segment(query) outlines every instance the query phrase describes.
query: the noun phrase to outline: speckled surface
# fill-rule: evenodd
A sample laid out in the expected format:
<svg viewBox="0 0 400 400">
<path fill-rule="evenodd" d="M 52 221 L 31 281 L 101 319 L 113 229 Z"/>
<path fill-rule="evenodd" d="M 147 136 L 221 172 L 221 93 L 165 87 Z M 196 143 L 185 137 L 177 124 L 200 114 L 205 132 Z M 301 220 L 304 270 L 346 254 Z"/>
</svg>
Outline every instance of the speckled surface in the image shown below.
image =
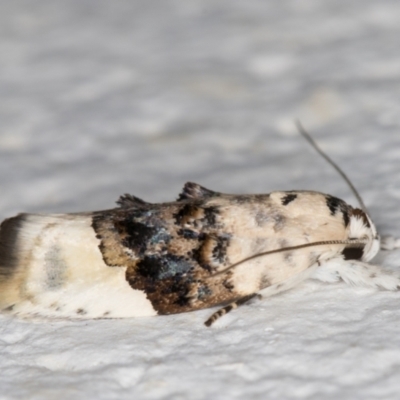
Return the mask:
<svg viewBox="0 0 400 400">
<path fill-rule="evenodd" d="M 151 202 L 173 200 L 187 179 L 219 191 L 237 193 L 268 192 L 275 189 L 309 189 L 327 192 L 355 204 L 343 181 L 297 135 L 292 121 L 299 117 L 325 150 L 347 171 L 362 194 L 381 233 L 400 236 L 400 57 L 397 46 L 400 33 L 400 4 L 395 1 L 278 1 L 166 0 L 122 2 L 56 1 L 16 1 L 0 3 L 0 218 L 20 212 L 62 212 L 110 208 L 121 193 L 130 192 Z M 238 309 L 210 330 L 202 325 L 211 310 L 173 316 L 124 320 L 64 321 L 35 320 L 27 321 L 0 316 L 0 399 L 9 399 L 299 399 L 397 399 L 400 388 L 400 294 L 350 288 L 341 283 L 329 285 L 310 280 L 294 290 Z M 400 251 L 381 253 L 375 262 L 390 268 L 400 268 Z"/>
</svg>

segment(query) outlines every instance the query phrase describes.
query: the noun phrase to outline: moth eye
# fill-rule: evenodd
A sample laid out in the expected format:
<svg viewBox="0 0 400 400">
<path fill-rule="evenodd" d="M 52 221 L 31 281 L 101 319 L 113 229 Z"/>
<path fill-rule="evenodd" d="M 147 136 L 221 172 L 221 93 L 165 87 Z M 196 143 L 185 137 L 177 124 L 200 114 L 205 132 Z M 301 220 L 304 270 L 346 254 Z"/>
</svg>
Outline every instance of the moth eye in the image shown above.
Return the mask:
<svg viewBox="0 0 400 400">
<path fill-rule="evenodd" d="M 370 239 L 369 236 L 365 235 L 363 235 L 359 237 L 349 237 L 349 240 L 368 240 Z"/>
</svg>

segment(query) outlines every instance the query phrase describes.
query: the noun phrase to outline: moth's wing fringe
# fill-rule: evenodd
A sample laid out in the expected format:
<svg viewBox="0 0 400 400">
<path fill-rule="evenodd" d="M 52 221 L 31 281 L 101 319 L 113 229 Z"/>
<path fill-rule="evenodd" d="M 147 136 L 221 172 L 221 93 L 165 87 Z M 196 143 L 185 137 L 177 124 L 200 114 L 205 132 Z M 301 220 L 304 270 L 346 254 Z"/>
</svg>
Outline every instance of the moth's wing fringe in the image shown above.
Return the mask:
<svg viewBox="0 0 400 400">
<path fill-rule="evenodd" d="M 18 215 L 4 220 L 0 226 L 0 309 L 12 305 L 12 303 L 18 296 L 15 292 L 14 278 L 18 275 L 18 271 L 21 265 L 20 236 L 26 220 L 26 214 L 20 214 Z"/>
<path fill-rule="evenodd" d="M 52 215 L 30 214 L 23 213 L 3 221 L 0 226 L 0 309 L 10 306 L 20 299 L 20 293 L 22 282 L 28 271 L 30 254 L 38 239 L 38 235 L 45 227 L 63 217 L 62 215 Z"/>
<path fill-rule="evenodd" d="M 4 282 L 11 276 L 14 274 L 17 268 L 19 259 L 18 250 L 18 238 L 25 220 L 25 214 L 20 214 L 14 217 L 6 219 L 0 224 L 0 282 Z"/>
</svg>

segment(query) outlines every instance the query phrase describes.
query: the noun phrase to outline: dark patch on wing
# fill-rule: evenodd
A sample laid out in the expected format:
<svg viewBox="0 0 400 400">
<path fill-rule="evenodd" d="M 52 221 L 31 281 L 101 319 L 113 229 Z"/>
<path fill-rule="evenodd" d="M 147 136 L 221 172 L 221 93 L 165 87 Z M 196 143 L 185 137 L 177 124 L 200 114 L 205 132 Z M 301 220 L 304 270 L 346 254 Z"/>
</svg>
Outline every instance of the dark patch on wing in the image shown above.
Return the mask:
<svg viewBox="0 0 400 400">
<path fill-rule="evenodd" d="M 137 264 L 136 270 L 137 274 L 155 281 L 180 276 L 190 271 L 194 266 L 183 257 L 170 254 L 166 254 L 164 255 L 154 255 L 146 256 L 140 260 Z"/>
<path fill-rule="evenodd" d="M 326 203 L 331 215 L 335 215 L 339 210 L 342 214 L 343 220 L 345 227 L 347 227 L 349 223 L 349 214 L 353 211 L 352 207 L 347 204 L 347 203 L 340 199 L 330 195 L 326 195 Z"/>
<path fill-rule="evenodd" d="M 121 196 L 120 196 L 118 200 L 116 202 L 120 207 L 124 209 L 133 208 L 139 208 L 147 205 L 150 204 L 139 198 L 133 195 L 129 194 L 125 194 Z"/>
<path fill-rule="evenodd" d="M 227 258 L 227 251 L 230 241 L 230 235 L 223 235 L 219 236 L 213 235 L 205 235 L 204 239 L 201 241 L 199 246 L 191 252 L 191 255 L 201 268 L 205 269 L 210 272 L 214 270 L 220 266 L 226 266 L 229 262 Z"/>
<path fill-rule="evenodd" d="M 178 235 L 182 236 L 185 239 L 200 239 L 198 238 L 202 235 L 197 232 L 190 229 L 186 229 L 182 228 L 177 231 Z"/>
<path fill-rule="evenodd" d="M 212 294 L 212 290 L 205 284 L 200 284 L 197 290 L 197 298 L 200 300 L 206 298 Z"/>
<path fill-rule="evenodd" d="M 217 220 L 219 213 L 219 208 L 216 206 L 202 206 L 198 203 L 189 202 L 178 209 L 178 210 L 173 216 L 175 220 L 177 225 L 187 227 L 187 225 L 192 226 L 198 229 L 205 229 L 210 228 L 215 229 L 219 227 Z"/>
<path fill-rule="evenodd" d="M 346 247 L 342 252 L 343 255 L 345 260 L 361 260 L 361 259 L 363 255 L 363 251 L 364 249 L 360 247 Z"/>
<path fill-rule="evenodd" d="M 217 227 L 217 217 L 219 213 L 219 208 L 216 206 L 210 206 L 204 208 L 204 219 L 207 225 L 211 227 Z"/>
<path fill-rule="evenodd" d="M 205 199 L 213 197 L 217 197 L 220 196 L 220 193 L 215 192 L 204 187 L 198 184 L 191 182 L 187 182 L 184 186 L 181 193 L 180 193 L 178 198 L 177 201 L 180 201 L 190 199 Z"/>
<path fill-rule="evenodd" d="M 359 209 L 353 209 L 351 212 L 351 216 L 360 217 L 358 218 L 362 219 L 364 224 L 369 228 L 371 227 L 370 224 L 370 223 L 365 212 L 363 210 Z"/>
<path fill-rule="evenodd" d="M 148 211 L 144 213 L 136 213 L 116 222 L 115 227 L 120 234 L 122 239 L 122 245 L 134 251 L 139 256 L 145 254 L 149 246 L 167 244 L 171 240 L 171 236 L 162 224 L 162 221 L 158 218 L 153 216 L 151 212 Z"/>
<path fill-rule="evenodd" d="M 231 292 L 232 290 L 233 292 L 234 286 L 232 282 L 228 279 L 227 279 L 222 282 L 223 286 Z"/>
<path fill-rule="evenodd" d="M 190 299 L 189 293 L 193 282 L 193 276 L 191 272 L 193 265 L 182 257 L 178 257 L 173 255 L 159 256 L 158 255 L 145 257 L 139 261 L 138 266 L 133 270 L 127 268 L 126 275 L 127 280 L 133 289 L 144 290 L 148 298 L 151 302 L 154 308 L 161 313 L 166 314 L 185 311 L 184 307 L 189 305 Z"/>
<path fill-rule="evenodd" d="M 126 237 L 122 240 L 122 244 L 126 247 L 130 248 L 137 252 L 139 256 L 140 255 L 144 254 L 147 247 L 148 243 L 153 237 L 157 235 L 158 231 L 156 227 L 150 226 L 144 223 L 138 222 L 132 219 L 131 219 L 118 223 L 116 227 L 118 231 Z"/>
<path fill-rule="evenodd" d="M 298 195 L 297 194 L 289 193 L 290 194 L 286 194 L 283 198 L 282 196 L 281 202 L 282 200 L 282 205 L 286 206 L 296 199 Z"/>
<path fill-rule="evenodd" d="M 338 210 L 340 210 L 343 201 L 333 196 L 327 195 L 326 196 L 326 203 L 328 208 L 329 208 L 331 215 L 335 215 Z"/>
<path fill-rule="evenodd" d="M 128 266 L 136 264 L 137 258 L 142 256 L 150 252 L 160 252 L 171 240 L 171 235 L 168 231 L 167 227 L 167 223 L 160 214 L 160 207 L 153 205 L 142 209 L 132 208 L 124 210 L 118 209 L 102 212 L 93 213 L 92 226 L 96 232 L 96 236 L 100 241 L 99 247 L 105 262 L 108 266 Z"/>
<path fill-rule="evenodd" d="M 196 202 L 195 204 L 191 202 L 184 205 L 178 209 L 178 210 L 173 216 L 175 220 L 177 225 L 184 225 L 190 222 L 191 222 L 200 216 L 201 212 L 201 211 L 199 207 Z"/>
<path fill-rule="evenodd" d="M 212 272 L 229 265 L 227 254 L 231 236 L 221 217 L 226 210 L 205 200 L 195 198 L 191 200 L 185 198 L 177 202 L 148 205 L 138 208 L 116 209 L 103 212 L 94 213 L 92 225 L 100 242 L 99 246 L 106 264 L 110 266 L 126 266 L 126 281 L 134 290 L 143 290 L 156 311 L 160 314 L 167 314 L 190 311 L 232 301 L 241 296 L 229 282 L 231 275 L 230 271 L 215 276 Z M 229 205 L 236 202 L 232 199 L 221 203 Z"/>
<path fill-rule="evenodd" d="M 212 255 L 213 259 L 217 261 L 221 264 L 223 264 L 227 262 L 227 250 L 229 246 L 230 241 L 230 237 L 228 236 L 218 236 L 214 239 L 216 240 L 216 244 L 212 251 Z"/>
<path fill-rule="evenodd" d="M 211 273 L 212 272 L 211 261 L 209 257 L 207 257 L 207 253 L 204 251 L 204 247 L 207 245 L 207 241 L 203 241 L 198 248 L 194 249 L 190 252 L 190 255 L 201 268 Z"/>
<path fill-rule="evenodd" d="M 346 227 L 348 226 L 350 221 L 349 214 L 348 210 L 342 210 L 344 225 Z"/>
<path fill-rule="evenodd" d="M 18 244 L 18 240 L 20 232 L 26 220 L 26 214 L 20 214 L 14 217 L 6 219 L 0 224 L 0 279 L 12 276 L 16 269 L 19 263 L 19 259 L 18 255 L 19 251 Z"/>
</svg>

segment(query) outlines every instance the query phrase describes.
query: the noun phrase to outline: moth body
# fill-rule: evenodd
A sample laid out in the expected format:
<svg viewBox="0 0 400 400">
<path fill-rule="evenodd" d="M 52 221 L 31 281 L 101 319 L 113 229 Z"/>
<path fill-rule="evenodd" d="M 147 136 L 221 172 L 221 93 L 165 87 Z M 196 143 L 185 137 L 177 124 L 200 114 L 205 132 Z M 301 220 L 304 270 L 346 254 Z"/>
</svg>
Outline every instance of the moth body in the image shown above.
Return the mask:
<svg viewBox="0 0 400 400">
<path fill-rule="evenodd" d="M 313 275 L 325 281 L 334 280 L 333 276 L 346 276 L 345 263 L 365 265 L 379 250 L 379 239 L 374 226 L 366 213 L 334 197 L 317 192 L 303 191 L 277 192 L 258 195 L 232 195 L 217 193 L 193 183 L 187 183 L 177 201 L 169 203 L 150 204 L 128 194 L 119 199 L 119 208 L 91 213 L 48 215 L 22 214 L 4 221 L 0 229 L 0 307 L 7 312 L 23 316 L 30 315 L 76 318 L 105 318 L 145 316 L 186 312 L 247 299 L 259 292 L 270 295 L 286 289 Z M 398 287 L 398 277 L 389 277 L 390 284 L 364 279 L 362 285 Z M 323 274 L 324 265 L 328 265 L 327 271 Z"/>
</svg>

